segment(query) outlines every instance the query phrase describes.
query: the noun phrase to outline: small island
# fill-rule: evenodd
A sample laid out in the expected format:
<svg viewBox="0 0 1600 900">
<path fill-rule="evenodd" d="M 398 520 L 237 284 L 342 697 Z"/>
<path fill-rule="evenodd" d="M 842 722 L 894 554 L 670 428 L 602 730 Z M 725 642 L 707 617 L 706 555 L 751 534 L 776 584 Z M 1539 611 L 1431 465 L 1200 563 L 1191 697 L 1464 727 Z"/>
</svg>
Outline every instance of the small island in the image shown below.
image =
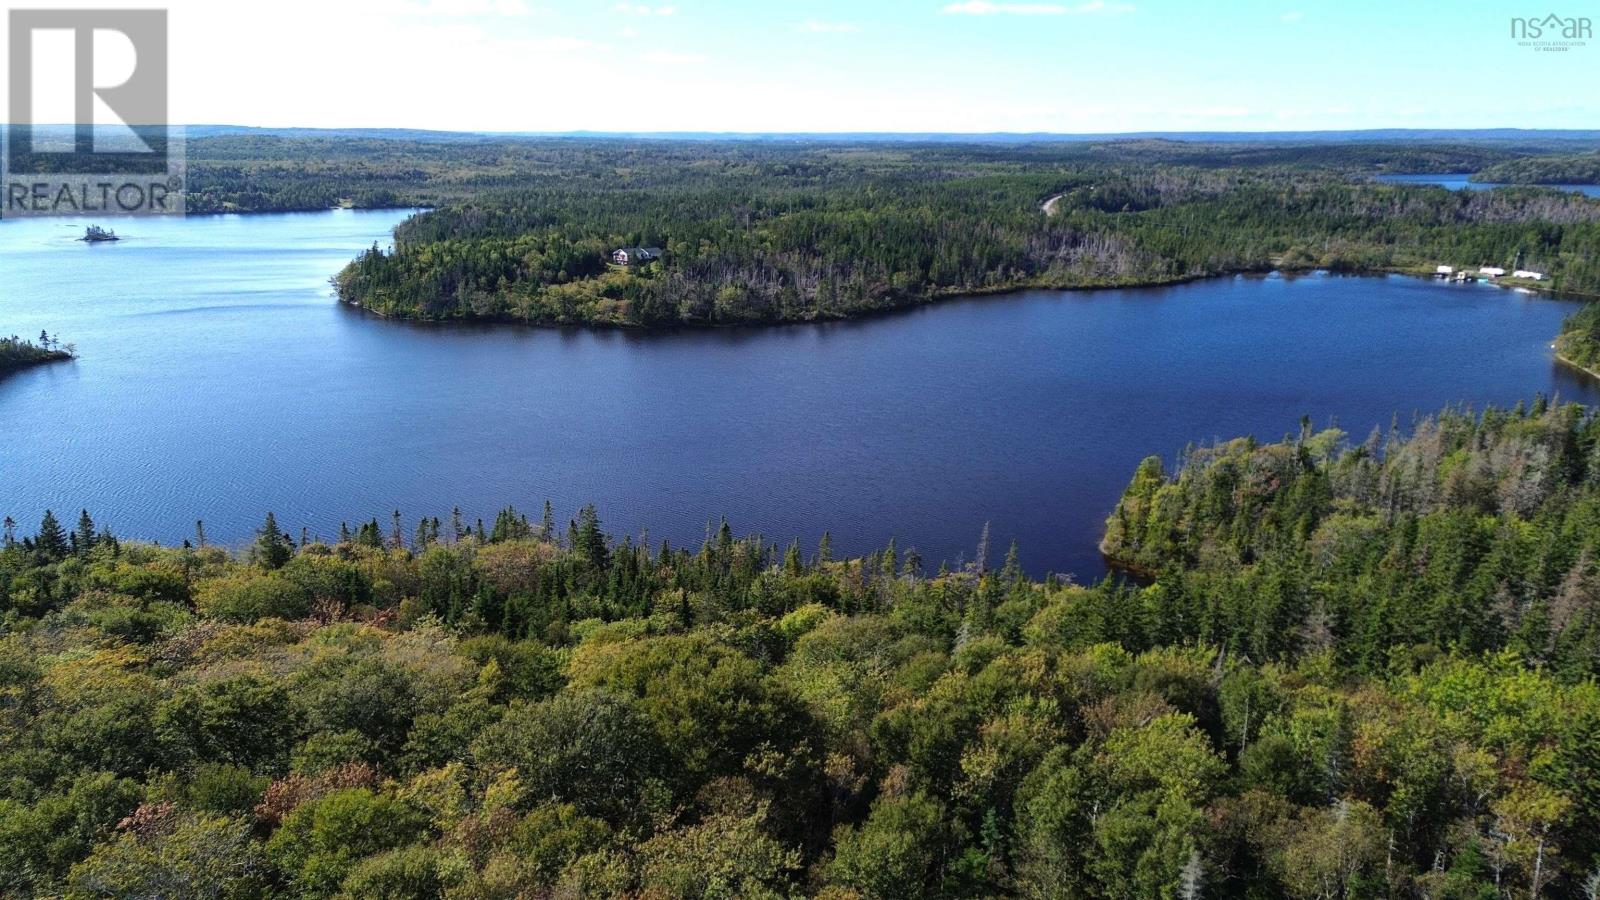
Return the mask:
<svg viewBox="0 0 1600 900">
<path fill-rule="evenodd" d="M 113 230 L 104 229 L 97 225 L 91 225 L 86 230 L 85 235 L 79 240 L 90 243 L 113 242 L 121 240 Z"/>
<path fill-rule="evenodd" d="M 75 347 L 71 344 L 62 344 L 42 330 L 37 343 L 13 335 L 8 338 L 0 338 L 0 376 L 31 366 L 52 362 L 69 360 L 75 358 Z"/>
</svg>

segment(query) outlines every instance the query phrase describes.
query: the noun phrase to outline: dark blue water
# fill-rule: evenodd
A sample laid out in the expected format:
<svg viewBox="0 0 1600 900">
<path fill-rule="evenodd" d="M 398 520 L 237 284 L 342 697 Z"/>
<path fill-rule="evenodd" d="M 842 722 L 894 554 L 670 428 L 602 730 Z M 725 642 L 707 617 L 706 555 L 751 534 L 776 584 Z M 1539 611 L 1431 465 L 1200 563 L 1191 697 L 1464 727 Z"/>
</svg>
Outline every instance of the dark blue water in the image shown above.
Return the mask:
<svg viewBox="0 0 1600 900">
<path fill-rule="evenodd" d="M 737 530 L 813 545 L 826 527 L 841 551 L 863 551 L 897 537 L 932 561 L 970 555 L 985 521 L 992 521 L 996 556 L 1015 537 L 1028 568 L 1096 576 L 1099 528 L 1140 458 L 1153 453 L 1172 459 L 1187 443 L 1250 433 L 1277 439 L 1307 415 L 1363 437 L 1371 427 L 1457 401 L 1513 403 L 1541 391 L 1597 403 L 1596 384 L 1554 363 L 1547 344 L 1575 305 L 1487 286 L 1460 286 L 1394 277 L 1231 278 L 1164 289 L 1068 293 L 1041 291 L 953 302 L 857 323 L 666 334 L 417 326 L 374 319 L 330 301 L 325 279 L 358 250 L 386 237 L 399 213 L 351 212 L 126 222 L 122 244 L 84 246 L 71 223 L 0 221 L 0 329 L 33 335 L 45 327 L 78 344 L 82 359 L 0 379 L 0 511 L 32 526 L 46 506 L 71 516 L 83 505 L 122 534 L 178 542 L 203 518 L 213 539 L 243 542 L 269 508 L 286 528 L 332 535 L 342 520 L 428 515 L 490 516 L 508 502 L 535 514 L 546 497 L 564 518 L 593 500 L 609 530 L 698 543 L 708 522 L 726 514 Z"/>
<path fill-rule="evenodd" d="M 1463 174 L 1394 174 L 1377 176 L 1377 181 L 1406 184 L 1436 185 L 1452 190 L 1490 190 L 1495 188 L 1518 186 L 1498 183 L 1469 181 L 1470 176 Z M 1600 197 L 1600 185 L 1538 185 L 1546 188 L 1583 194 L 1592 197 Z"/>
</svg>

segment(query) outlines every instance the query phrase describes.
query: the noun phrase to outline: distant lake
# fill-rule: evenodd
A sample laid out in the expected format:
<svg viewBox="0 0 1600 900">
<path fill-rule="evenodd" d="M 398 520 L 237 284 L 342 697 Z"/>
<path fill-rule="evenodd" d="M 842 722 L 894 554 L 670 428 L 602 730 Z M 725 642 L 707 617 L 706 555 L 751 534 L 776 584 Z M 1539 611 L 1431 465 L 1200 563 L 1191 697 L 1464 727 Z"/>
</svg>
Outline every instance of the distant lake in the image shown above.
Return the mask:
<svg viewBox="0 0 1600 900">
<path fill-rule="evenodd" d="M 1028 569 L 1097 577 L 1100 527 L 1140 459 L 1154 453 L 1171 461 L 1187 444 L 1249 433 L 1276 440 L 1309 414 L 1319 426 L 1336 421 L 1359 441 L 1372 427 L 1455 402 L 1511 404 L 1540 392 L 1600 403 L 1596 382 L 1555 363 L 1547 345 L 1575 304 L 1487 286 L 1325 275 L 1227 278 L 1162 289 L 1030 292 L 955 301 L 855 323 L 655 334 L 413 325 L 378 319 L 331 301 L 326 279 L 363 247 L 385 242 L 402 212 L 342 212 L 115 222 L 125 241 L 92 247 L 76 241 L 83 223 L 31 220 L 0 221 L 0 331 L 36 336 L 42 327 L 79 346 L 81 359 L 0 379 L 0 511 L 32 530 L 46 506 L 70 522 L 82 506 L 124 536 L 181 542 L 203 518 L 214 541 L 244 543 L 269 508 L 289 531 L 334 536 L 340 523 L 404 512 L 408 535 L 418 515 L 484 517 L 511 503 L 535 517 L 547 497 L 564 520 L 592 500 L 608 530 L 698 545 L 708 524 L 726 515 L 736 530 L 813 548 L 826 527 L 840 553 L 866 551 L 896 537 L 930 562 L 970 555 L 985 521 L 992 522 L 995 561 L 1015 537 Z"/>
<path fill-rule="evenodd" d="M 1471 182 L 1470 175 L 1460 174 L 1394 174 L 1376 176 L 1377 181 L 1405 184 L 1438 185 L 1451 190 L 1488 190 L 1500 187 L 1527 186 L 1484 182 Z M 1540 187 L 1579 193 L 1592 197 L 1600 197 L 1600 185 L 1536 185 Z"/>
</svg>

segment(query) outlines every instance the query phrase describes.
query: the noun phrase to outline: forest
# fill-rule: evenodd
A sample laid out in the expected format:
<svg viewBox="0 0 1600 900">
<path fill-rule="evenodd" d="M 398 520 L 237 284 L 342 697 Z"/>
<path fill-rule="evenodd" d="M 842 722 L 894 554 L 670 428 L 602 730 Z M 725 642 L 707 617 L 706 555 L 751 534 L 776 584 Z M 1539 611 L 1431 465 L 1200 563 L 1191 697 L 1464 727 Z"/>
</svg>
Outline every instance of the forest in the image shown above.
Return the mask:
<svg viewBox="0 0 1600 900">
<path fill-rule="evenodd" d="M 1431 272 L 1435 264 L 1539 269 L 1551 290 L 1600 294 L 1596 249 L 1600 201 L 1533 188 L 1455 194 L 1427 186 L 1376 183 L 1373 176 L 1389 173 L 1469 173 L 1514 182 L 1578 181 L 1570 167 L 1594 161 L 1592 142 L 1559 140 L 1283 142 L 1197 142 L 1151 139 L 1017 143 L 647 140 L 430 135 L 244 133 L 206 135 L 189 142 L 190 213 L 316 210 L 341 207 L 426 208 L 398 229 L 394 250 L 373 246 L 336 277 L 339 298 L 382 315 L 425 320 L 480 319 L 544 324 L 649 327 L 826 320 L 875 313 L 954 295 L 1034 287 L 1067 288 L 1160 284 L 1239 272 L 1328 268 L 1353 272 Z M 610 254 L 630 245 L 665 247 L 664 258 L 644 266 L 614 266 Z"/>
<path fill-rule="evenodd" d="M 909 151 L 935 158 L 965 158 L 976 164 L 1034 164 L 1046 166 L 1136 163 L 1218 168 L 1287 165 L 1327 172 L 1472 173 L 1503 162 L 1578 155 L 1594 148 L 1592 139 L 1478 139 L 1452 141 L 1248 142 L 1215 143 L 1152 139 L 1096 141 L 1046 141 L 1011 144 L 800 139 L 777 141 L 497 137 L 457 133 L 357 130 L 244 131 L 191 128 L 185 151 L 190 182 L 185 204 L 189 213 L 309 211 L 340 207 L 431 207 L 493 191 L 519 188 L 564 172 L 601 185 L 663 156 L 709 163 L 731 156 L 784 163 L 836 151 L 860 158 L 897 158 Z"/>
<path fill-rule="evenodd" d="M 1160 284 L 1239 272 L 1325 268 L 1353 272 L 1431 272 L 1438 263 L 1531 268 L 1548 273 L 1552 290 L 1600 294 L 1600 200 L 1531 187 L 1478 193 L 1374 182 L 1371 176 L 1403 165 L 1447 170 L 1484 161 L 1486 148 L 1206 146 L 1156 140 L 1060 146 L 863 146 L 602 142 L 554 159 L 537 172 L 515 165 L 502 184 L 414 216 L 397 229 L 394 249 L 372 246 L 336 277 L 339 298 L 382 315 L 430 320 L 473 318 L 562 325 L 676 326 L 824 320 L 884 311 L 946 296 L 1032 287 L 1067 288 Z M 612 265 L 612 250 L 633 246 L 664 247 L 665 257 L 641 266 Z"/>
<path fill-rule="evenodd" d="M 269 513 L 250 547 L 210 544 L 202 521 L 179 547 L 121 540 L 85 512 L 25 529 L 7 517 L 0 555 L 0 894 L 10 897 L 885 898 L 1567 898 L 1594 897 L 1600 879 L 1600 413 L 1537 399 L 1512 409 L 1450 410 L 1356 440 L 1303 423 L 1277 444 L 1240 439 L 1140 464 L 1106 526 L 1104 552 L 1140 576 L 1093 583 L 1031 578 L 981 536 L 968 564 L 938 565 L 895 543 L 860 559 L 715 528 L 700 546 L 655 546 L 607 535 L 592 506 L 566 521 L 505 509 L 491 522 L 392 515 L 351 523 L 329 544 L 286 533 Z"/>
<path fill-rule="evenodd" d="M 1562 330 L 1555 343 L 1558 354 L 1570 363 L 1591 371 L 1600 371 L 1600 304 L 1590 303 L 1565 321 Z"/>
<path fill-rule="evenodd" d="M 1556 154 L 1513 158 L 1495 163 L 1474 174 L 1471 180 L 1511 184 L 1600 184 L 1600 152 L 1564 155 Z"/>
</svg>

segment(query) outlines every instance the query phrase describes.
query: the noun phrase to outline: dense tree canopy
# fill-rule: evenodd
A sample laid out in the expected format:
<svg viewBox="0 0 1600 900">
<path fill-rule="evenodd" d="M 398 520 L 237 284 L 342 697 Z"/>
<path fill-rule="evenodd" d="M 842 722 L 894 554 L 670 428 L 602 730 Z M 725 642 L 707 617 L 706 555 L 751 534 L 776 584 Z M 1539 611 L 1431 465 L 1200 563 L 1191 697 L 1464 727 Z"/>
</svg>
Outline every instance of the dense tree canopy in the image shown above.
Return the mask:
<svg viewBox="0 0 1600 900">
<path fill-rule="evenodd" d="M 1308 429 L 1278 445 L 1242 440 L 1189 452 L 1175 475 L 1147 460 L 1108 523 L 1105 550 L 1149 577 L 1081 586 L 984 560 L 931 573 L 899 547 L 844 561 L 718 530 L 700 548 L 646 547 L 605 537 L 591 509 L 564 528 L 507 510 L 487 526 L 423 519 L 411 540 L 369 521 L 336 544 L 298 544 L 273 522 L 239 555 L 202 542 L 171 549 L 117 539 L 82 512 L 73 529 L 51 514 L 35 532 L 9 522 L 0 557 L 0 891 L 8 896 L 401 897 L 647 896 L 652 897 L 1583 897 L 1600 857 L 1600 416 L 1540 401 L 1518 410 L 1444 414 L 1360 443 Z"/>
<path fill-rule="evenodd" d="M 1585 185 L 1600 184 L 1600 151 L 1578 154 L 1520 157 L 1493 164 L 1474 174 L 1473 181 L 1515 184 L 1552 184 Z"/>
<path fill-rule="evenodd" d="M 482 318 L 557 324 L 663 325 L 814 320 L 849 316 L 924 302 L 941 296 L 1022 287 L 1076 287 L 1163 283 L 1231 272 L 1324 267 L 1348 271 L 1431 271 L 1438 263 L 1539 269 L 1558 290 L 1600 292 L 1600 201 L 1536 188 L 1469 193 L 1368 181 L 1368 170 L 1330 164 L 1316 151 L 1240 154 L 1219 159 L 1184 151 L 1148 152 L 1140 146 L 1089 146 L 1048 154 L 1039 149 L 800 147 L 780 151 L 760 146 L 616 144 L 416 216 L 398 228 L 393 251 L 373 246 L 336 279 L 342 300 L 388 315 L 427 319 Z M 613 249 L 640 245 L 664 247 L 665 258 L 640 266 L 612 266 Z"/>
</svg>

